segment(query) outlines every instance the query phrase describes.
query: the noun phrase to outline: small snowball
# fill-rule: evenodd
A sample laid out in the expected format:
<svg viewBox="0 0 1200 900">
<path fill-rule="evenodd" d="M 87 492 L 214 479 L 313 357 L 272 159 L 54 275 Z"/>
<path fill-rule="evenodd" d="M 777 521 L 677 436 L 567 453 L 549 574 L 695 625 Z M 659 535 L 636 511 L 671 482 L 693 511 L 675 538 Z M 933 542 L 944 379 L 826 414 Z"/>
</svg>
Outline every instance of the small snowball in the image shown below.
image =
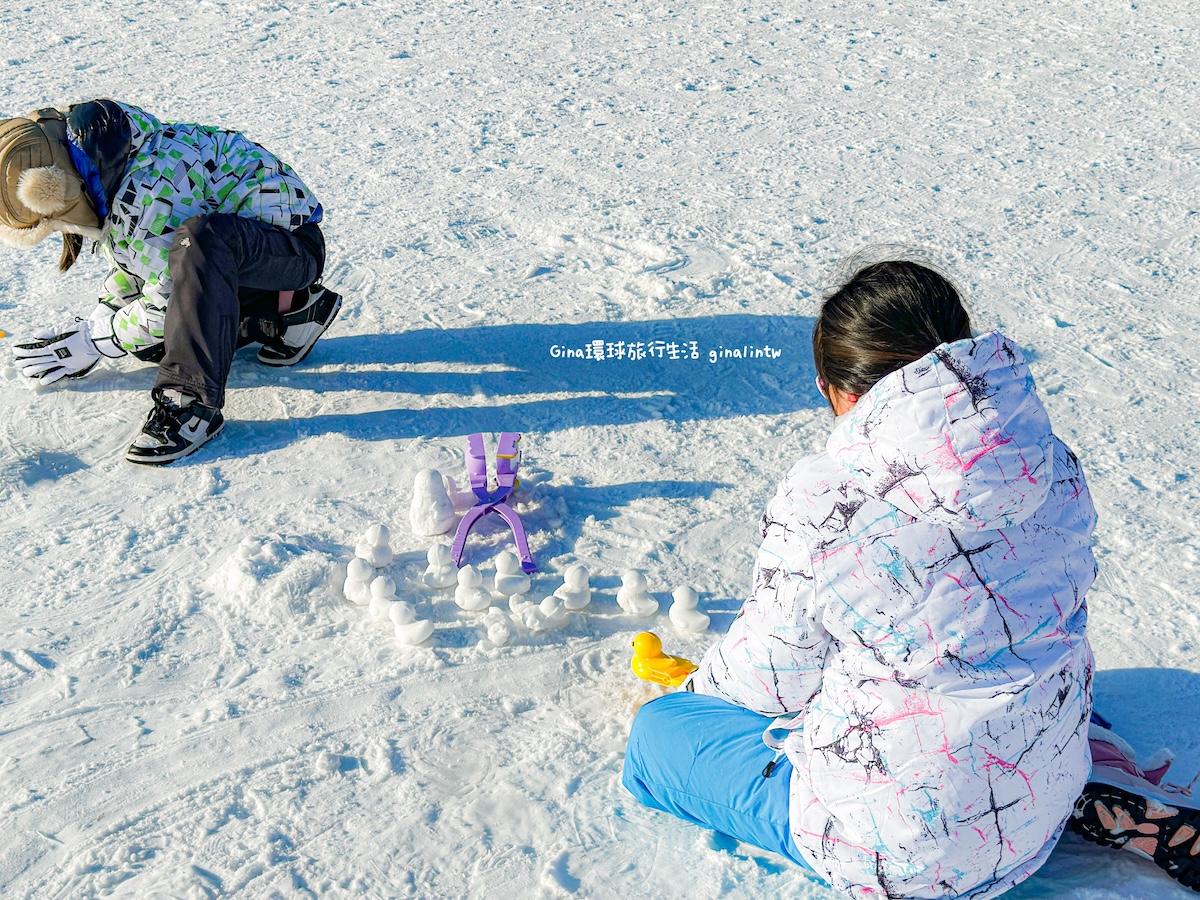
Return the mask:
<svg viewBox="0 0 1200 900">
<path fill-rule="evenodd" d="M 381 576 L 374 579 L 370 585 L 370 600 L 368 606 L 369 615 L 377 619 L 384 619 L 388 617 L 390 607 L 395 599 L 395 581 L 388 576 Z"/>
<path fill-rule="evenodd" d="M 395 582 L 390 576 L 380 576 L 373 579 L 370 584 L 371 597 L 378 597 L 389 601 L 395 598 L 396 586 Z"/>
<path fill-rule="evenodd" d="M 389 619 L 395 626 L 408 625 L 415 621 L 417 617 L 415 609 L 412 604 L 402 600 L 399 600 L 391 604 L 388 613 Z"/>
<path fill-rule="evenodd" d="M 376 523 L 368 528 L 363 537 L 364 541 L 375 547 L 390 546 L 390 529 L 385 525 L 381 523 Z"/>
<path fill-rule="evenodd" d="M 369 604 L 371 600 L 371 594 L 369 584 L 363 581 L 352 580 L 348 578 L 345 582 L 343 588 L 343 592 L 346 599 L 355 604 L 360 606 Z"/>
<path fill-rule="evenodd" d="M 356 547 L 356 555 L 363 559 L 375 568 L 383 568 L 391 564 L 394 557 L 393 553 L 389 547 L 369 547 L 361 544 Z"/>
<path fill-rule="evenodd" d="M 360 582 L 365 584 L 369 582 L 373 576 L 374 570 L 370 563 L 364 559 L 356 557 L 350 561 L 347 567 L 347 579 L 353 581 Z"/>
<path fill-rule="evenodd" d="M 355 550 L 355 555 L 369 563 L 373 568 L 384 568 L 393 561 L 393 553 L 390 547 L 390 530 L 380 522 L 369 527 L 357 544 Z"/>
</svg>

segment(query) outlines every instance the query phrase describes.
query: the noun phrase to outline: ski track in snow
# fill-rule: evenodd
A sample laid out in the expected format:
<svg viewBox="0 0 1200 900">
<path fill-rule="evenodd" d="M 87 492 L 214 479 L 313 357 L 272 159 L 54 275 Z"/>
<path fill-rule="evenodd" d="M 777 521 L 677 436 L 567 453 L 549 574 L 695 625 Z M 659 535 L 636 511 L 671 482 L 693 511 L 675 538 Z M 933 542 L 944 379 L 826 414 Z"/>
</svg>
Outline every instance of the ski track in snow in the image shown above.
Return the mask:
<svg viewBox="0 0 1200 900">
<path fill-rule="evenodd" d="M 244 353 L 234 364 L 225 434 L 182 465 L 145 472 L 122 459 L 147 407 L 154 369 L 126 359 L 59 388 L 32 390 L 0 362 L 0 541 L 7 549 L 0 606 L 0 890 L 7 896 L 629 896 L 832 897 L 794 865 L 637 806 L 618 783 L 630 714 L 656 691 L 628 672 L 629 639 L 647 623 L 622 615 L 614 600 L 623 569 L 646 570 L 669 651 L 696 656 L 727 626 L 748 584 L 758 515 L 792 461 L 821 446 L 828 429 L 807 349 L 818 298 L 839 259 L 870 242 L 928 246 L 962 278 L 978 329 L 1001 328 L 1027 349 L 1057 431 L 1081 456 L 1098 507 L 1100 576 L 1090 596 L 1099 707 L 1142 752 L 1172 745 L 1185 781 L 1200 764 L 1196 653 L 1200 583 L 1197 386 L 1197 58 L 1200 11 L 1191 3 L 796 4 L 527 3 L 216 2 L 152 6 L 132 0 L 67 1 L 2 11 L 5 114 L 106 95 L 137 104 L 163 118 L 238 127 L 292 164 L 327 207 L 328 283 L 345 295 L 344 315 L 301 368 L 267 372 Z M 413 476 L 431 466 L 463 482 L 465 434 L 521 430 L 524 490 L 515 496 L 540 567 L 533 596 L 552 592 L 570 562 L 588 565 L 595 599 L 557 631 L 482 650 L 483 618 L 417 586 L 430 541 L 407 531 Z M 0 327 L 14 335 L 89 310 L 102 271 L 90 256 L 60 278 L 56 240 L 33 252 L 0 252 Z M 1066 836 L 1044 869 L 1009 896 L 1082 900 L 1190 896 L 1148 863 Z M 375 520 L 392 526 L 397 592 L 437 625 L 429 645 L 408 649 L 340 594 L 356 538 Z M 586 361 L 549 355 L 595 341 L 698 343 L 700 360 Z M 671 589 L 692 584 L 715 621 L 708 636 L 677 635 L 667 621 Z M 466 557 L 489 577 L 509 535 L 494 521 L 473 532 Z M 781 358 L 708 362 L 707 350 L 769 343 Z"/>
</svg>

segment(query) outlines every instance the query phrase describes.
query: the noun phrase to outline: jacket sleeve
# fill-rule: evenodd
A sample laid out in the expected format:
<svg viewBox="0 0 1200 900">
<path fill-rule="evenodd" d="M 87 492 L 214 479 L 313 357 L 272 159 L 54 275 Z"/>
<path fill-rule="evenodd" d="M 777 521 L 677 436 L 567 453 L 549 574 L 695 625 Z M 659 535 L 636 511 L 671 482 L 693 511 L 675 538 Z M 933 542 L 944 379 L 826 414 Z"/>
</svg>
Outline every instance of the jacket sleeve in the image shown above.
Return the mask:
<svg viewBox="0 0 1200 900">
<path fill-rule="evenodd" d="M 101 301 L 119 308 L 114 319 L 114 334 L 120 346 L 128 352 L 135 353 L 161 343 L 163 339 L 166 307 L 171 285 L 168 264 L 168 257 L 176 223 L 170 218 L 171 204 L 167 198 L 173 191 L 169 178 L 163 177 L 152 187 L 152 201 L 142 206 L 134 221 L 119 221 L 114 229 L 115 244 L 109 255 L 115 262 L 104 285 Z"/>
<path fill-rule="evenodd" d="M 692 680 L 693 691 L 714 696 L 764 715 L 800 714 L 821 686 L 823 668 L 832 638 L 811 616 L 814 596 L 812 570 L 808 549 L 801 538 L 783 486 L 763 516 L 763 541 L 757 555 L 753 589 L 727 634 L 707 652 Z"/>
</svg>

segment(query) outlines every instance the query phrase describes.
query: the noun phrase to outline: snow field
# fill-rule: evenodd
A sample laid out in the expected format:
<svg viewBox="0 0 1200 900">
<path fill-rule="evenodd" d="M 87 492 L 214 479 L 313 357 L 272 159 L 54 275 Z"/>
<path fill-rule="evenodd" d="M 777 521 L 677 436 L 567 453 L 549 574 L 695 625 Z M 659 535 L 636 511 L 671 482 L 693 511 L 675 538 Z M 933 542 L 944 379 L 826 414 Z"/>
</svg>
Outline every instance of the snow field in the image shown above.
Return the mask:
<svg viewBox="0 0 1200 900">
<path fill-rule="evenodd" d="M 153 369 L 126 359 L 57 389 L 30 390 L 0 354 L 0 544 L 7 549 L 0 596 L 0 890 L 7 896 L 630 896 L 831 897 L 795 866 L 636 806 L 618 785 L 628 718 L 656 690 L 629 673 L 629 639 L 645 627 L 659 631 L 668 652 L 696 658 L 729 621 L 748 586 L 758 515 L 790 464 L 823 444 L 830 418 L 814 388 L 807 346 L 819 295 L 841 258 L 872 241 L 929 246 L 962 280 L 978 329 L 1002 328 L 1028 351 L 1055 429 L 1081 456 L 1097 506 L 1100 576 L 1090 596 L 1099 706 L 1142 753 L 1172 745 L 1185 780 L 1200 766 L 1196 648 L 1200 586 L 1197 386 L 1197 8 L 1180 0 L 1136 4 L 1042 3 L 566 3 L 198 2 L 162 7 L 121 0 L 5 7 L 0 91 L 8 114 L 103 95 L 139 104 L 162 117 L 239 127 L 290 162 L 327 206 L 328 285 L 345 296 L 343 316 L 300 368 L 268 372 L 243 354 L 234 365 L 225 433 L 189 461 L 158 472 L 130 467 L 122 457 L 147 408 Z M 544 635 L 514 626 L 510 643 L 483 650 L 484 618 L 418 586 L 432 539 L 410 532 L 410 491 L 422 468 L 460 475 L 466 433 L 522 431 L 522 490 L 514 496 L 540 567 L 530 599 L 551 595 L 572 563 L 589 569 L 592 604 Z M 0 328 L 16 336 L 90 309 L 101 266 L 89 256 L 59 278 L 54 240 L 34 252 L 0 252 Z M 1095 900 L 1188 896 L 1146 862 L 1097 850 L 1068 835 L 1042 871 L 1011 896 Z M 435 631 L 425 646 L 409 647 L 343 596 L 342 577 L 364 530 L 386 522 L 396 556 L 384 572 Z M 550 355 L 594 341 L 698 344 L 699 360 L 583 360 Z M 713 620 L 708 636 L 686 637 L 669 625 L 670 590 L 693 585 Z M 614 598 L 627 568 L 644 570 L 660 611 L 650 620 L 624 615 Z M 508 530 L 485 519 L 464 558 L 491 578 Z M 779 358 L 708 362 L 707 350 L 769 344 L 784 350 Z"/>
</svg>

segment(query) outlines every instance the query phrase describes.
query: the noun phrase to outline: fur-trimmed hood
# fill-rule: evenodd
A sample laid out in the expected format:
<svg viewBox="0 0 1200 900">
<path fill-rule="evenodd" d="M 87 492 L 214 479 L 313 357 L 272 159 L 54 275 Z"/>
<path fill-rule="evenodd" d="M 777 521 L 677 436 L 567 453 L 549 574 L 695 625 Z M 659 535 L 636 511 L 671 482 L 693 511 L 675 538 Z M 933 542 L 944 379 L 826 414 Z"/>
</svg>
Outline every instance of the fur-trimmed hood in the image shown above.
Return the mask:
<svg viewBox="0 0 1200 900">
<path fill-rule="evenodd" d="M 0 198 L 0 241 L 16 247 L 32 247 L 54 232 L 76 233 L 93 240 L 100 240 L 116 193 L 124 177 L 134 145 L 131 124 L 123 108 L 114 101 L 101 99 L 74 105 L 65 113 L 49 108 L 0 123 L 0 165 L 4 176 Z"/>
<path fill-rule="evenodd" d="M 58 110 L 48 109 L 0 122 L 0 241 L 16 247 L 32 247 L 53 232 L 70 232 L 99 238 L 102 220 L 71 157 L 68 145 L 66 119 Z"/>
</svg>

